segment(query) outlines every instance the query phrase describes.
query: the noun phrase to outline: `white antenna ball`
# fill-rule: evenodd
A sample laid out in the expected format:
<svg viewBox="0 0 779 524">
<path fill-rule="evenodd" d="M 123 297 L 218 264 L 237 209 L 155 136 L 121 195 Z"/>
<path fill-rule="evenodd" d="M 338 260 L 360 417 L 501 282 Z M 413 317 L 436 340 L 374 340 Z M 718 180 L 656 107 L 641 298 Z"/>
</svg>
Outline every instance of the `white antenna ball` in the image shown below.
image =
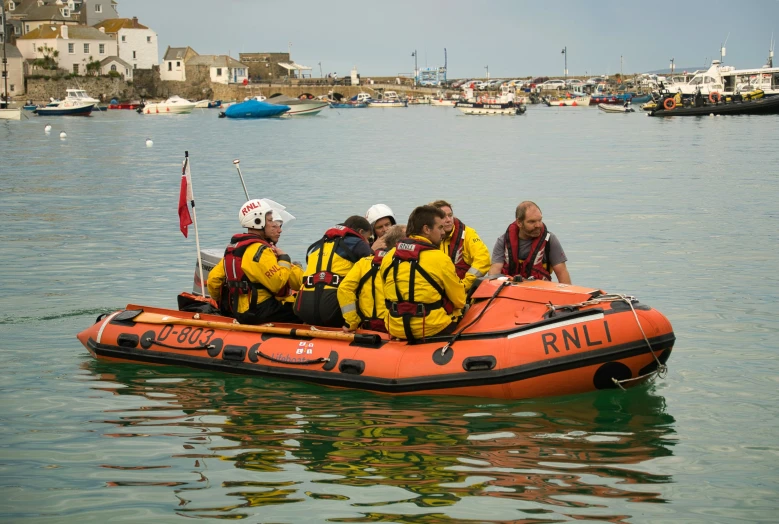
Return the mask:
<svg viewBox="0 0 779 524">
<path fill-rule="evenodd" d="M 44 129 L 45 133 L 47 133 L 47 134 L 51 132 L 52 126 L 47 124 Z"/>
<path fill-rule="evenodd" d="M 61 132 L 59 136 L 60 136 L 61 139 L 63 139 L 67 138 L 67 136 L 66 132 L 62 131 L 64 132 Z"/>
</svg>

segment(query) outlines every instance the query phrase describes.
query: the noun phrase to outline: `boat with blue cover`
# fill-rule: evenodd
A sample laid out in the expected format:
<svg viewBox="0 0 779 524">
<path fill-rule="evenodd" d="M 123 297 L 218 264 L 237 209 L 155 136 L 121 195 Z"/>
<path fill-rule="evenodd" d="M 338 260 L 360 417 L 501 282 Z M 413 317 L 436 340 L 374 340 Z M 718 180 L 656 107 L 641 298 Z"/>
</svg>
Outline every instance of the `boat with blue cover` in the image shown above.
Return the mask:
<svg viewBox="0 0 779 524">
<path fill-rule="evenodd" d="M 273 104 L 262 101 L 251 99 L 240 103 L 231 105 L 218 116 L 223 117 L 241 119 L 252 119 L 278 117 L 290 110 L 290 106 Z"/>
</svg>

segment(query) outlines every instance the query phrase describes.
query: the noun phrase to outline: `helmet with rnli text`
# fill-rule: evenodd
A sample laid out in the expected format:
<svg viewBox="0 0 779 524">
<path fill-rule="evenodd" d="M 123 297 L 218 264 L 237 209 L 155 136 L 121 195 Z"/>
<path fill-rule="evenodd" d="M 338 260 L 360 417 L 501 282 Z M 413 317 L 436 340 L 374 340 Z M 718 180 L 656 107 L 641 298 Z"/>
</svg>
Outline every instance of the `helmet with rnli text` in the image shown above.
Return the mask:
<svg viewBox="0 0 779 524">
<path fill-rule="evenodd" d="M 246 202 L 241 208 L 239 212 L 239 221 L 242 227 L 254 229 L 264 229 L 266 222 L 266 214 L 273 211 L 270 205 L 261 199 L 254 199 Z"/>
<path fill-rule="evenodd" d="M 390 218 L 392 224 L 395 225 L 397 222 L 395 218 L 394 214 L 390 207 L 384 204 L 377 204 L 370 207 L 366 213 L 365 217 L 373 228 L 375 222 L 382 218 L 386 217 Z"/>
</svg>

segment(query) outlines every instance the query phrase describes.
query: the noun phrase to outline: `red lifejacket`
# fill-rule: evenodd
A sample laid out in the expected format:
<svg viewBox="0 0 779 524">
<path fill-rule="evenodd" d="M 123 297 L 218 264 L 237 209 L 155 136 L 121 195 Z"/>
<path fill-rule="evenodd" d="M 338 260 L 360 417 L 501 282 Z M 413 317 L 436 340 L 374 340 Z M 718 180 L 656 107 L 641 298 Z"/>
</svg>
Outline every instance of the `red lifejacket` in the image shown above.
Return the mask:
<svg viewBox="0 0 779 524">
<path fill-rule="evenodd" d="M 375 282 L 375 278 L 387 251 L 381 250 L 377 250 L 373 257 L 369 271 L 364 274 L 358 283 L 355 291 L 356 299 L 356 311 L 362 322 L 364 328 L 380 331 L 385 331 L 384 322 L 378 315 L 376 303 Z M 373 308 L 370 316 L 366 316 L 360 307 L 359 300 L 363 287 L 369 284 L 371 287 L 371 292 L 373 300 Z"/>
<path fill-rule="evenodd" d="M 386 299 L 386 304 L 390 315 L 394 317 L 402 317 L 407 337 L 410 341 L 414 339 L 411 332 L 410 321 L 412 317 L 426 317 L 433 310 L 442 308 L 450 315 L 453 311 L 453 305 L 446 295 L 445 291 L 429 274 L 419 263 L 420 254 L 424 251 L 431 250 L 439 250 L 434 245 L 409 238 L 404 238 L 396 246 L 394 255 L 391 263 L 385 270 L 383 274 L 385 281 L 390 270 L 393 272 L 396 294 L 398 298 L 402 297 L 401 291 L 398 285 L 398 269 L 401 263 L 411 263 L 409 276 L 408 299 L 395 302 Z M 430 303 L 419 302 L 414 300 L 415 273 L 418 273 L 430 284 L 441 297 L 440 300 Z"/>
<path fill-rule="evenodd" d="M 308 248 L 308 257 L 318 251 L 318 255 L 316 265 L 316 273 L 303 277 L 303 285 L 308 288 L 317 286 L 317 284 L 327 285 L 337 287 L 346 275 L 342 275 L 332 272 L 333 259 L 336 255 L 349 261 L 355 263 L 360 257 L 353 252 L 343 241 L 345 237 L 352 236 L 367 244 L 364 238 L 357 231 L 342 225 L 336 225 L 326 231 L 323 237 Z M 323 257 L 324 245 L 327 243 L 333 243 L 329 258 L 323 268 Z M 345 252 L 346 256 L 344 257 L 337 253 L 340 247 Z"/>
<path fill-rule="evenodd" d="M 466 226 L 458 219 L 454 217 L 454 227 L 451 234 L 451 239 L 449 243 L 449 255 L 455 266 L 456 271 L 459 278 L 463 279 L 471 267 L 470 265 L 465 262 L 463 253 L 466 231 Z"/>
<path fill-rule="evenodd" d="M 528 257 L 523 260 L 519 258 L 519 228 L 515 220 L 509 226 L 505 234 L 504 259 L 503 274 L 510 276 L 520 275 L 524 278 L 532 277 L 537 280 L 551 281 L 551 276 L 549 258 L 549 254 L 551 234 L 544 224 L 541 234 L 533 240 Z"/>
<path fill-rule="evenodd" d="M 220 303 L 220 310 L 230 315 L 236 315 L 238 311 L 238 299 L 240 295 L 249 295 L 249 312 L 257 307 L 257 290 L 264 290 L 274 295 L 272 291 L 262 284 L 250 281 L 241 268 L 243 254 L 249 246 L 258 243 L 262 244 L 252 259 L 255 262 L 259 262 L 261 255 L 266 248 L 274 249 L 273 245 L 253 234 L 243 233 L 232 237 L 230 243 L 226 248 L 223 260 L 226 278 L 223 284 Z M 276 295 L 285 296 L 287 291 L 286 286 Z"/>
</svg>

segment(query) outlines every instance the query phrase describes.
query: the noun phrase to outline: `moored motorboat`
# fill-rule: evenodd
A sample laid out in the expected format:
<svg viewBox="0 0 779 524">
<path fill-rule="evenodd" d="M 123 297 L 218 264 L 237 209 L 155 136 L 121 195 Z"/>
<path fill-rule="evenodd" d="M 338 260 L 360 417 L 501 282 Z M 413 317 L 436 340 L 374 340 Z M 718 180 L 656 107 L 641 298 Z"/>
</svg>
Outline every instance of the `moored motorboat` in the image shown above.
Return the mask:
<svg viewBox="0 0 779 524">
<path fill-rule="evenodd" d="M 192 102 L 175 95 L 162 102 L 146 104 L 141 107 L 139 107 L 137 111 L 145 115 L 166 114 L 190 114 L 195 107 L 196 103 Z"/>
<path fill-rule="evenodd" d="M 617 106 L 604 104 L 598 104 L 598 108 L 602 111 L 609 113 L 629 113 L 634 112 L 634 108 L 630 107 L 629 103 L 625 103 L 625 104 L 621 106 Z"/>
<path fill-rule="evenodd" d="M 386 108 L 408 107 L 408 101 L 400 98 L 398 94 L 394 91 L 386 91 L 378 95 L 381 97 L 376 99 L 372 98 L 367 101 L 367 106 L 371 108 L 381 107 Z"/>
<path fill-rule="evenodd" d="M 44 107 L 39 107 L 32 111 L 37 115 L 52 116 L 89 116 L 95 107 L 95 103 L 78 101 L 65 98 L 65 100 L 57 101 L 51 103 Z"/>
<path fill-rule="evenodd" d="M 624 295 L 606 295 L 601 290 L 539 281 L 514 282 L 505 279 L 483 280 L 471 295 L 473 302 L 453 335 L 431 337 L 414 343 L 390 338 L 386 333 L 362 330 L 356 333 L 292 324 L 242 325 L 222 316 L 133 305 L 98 318 L 97 322 L 77 336 L 92 355 L 100 359 L 197 367 L 223 372 L 292 379 L 333 386 L 396 394 L 455 395 L 515 399 L 583 393 L 600 389 L 635 386 L 664 373 L 675 339 L 670 323 L 661 313 Z"/>
<path fill-rule="evenodd" d="M 581 96 L 574 96 L 563 98 L 551 99 L 547 98 L 543 100 L 549 107 L 586 107 L 590 105 L 591 96 L 587 95 Z"/>
<path fill-rule="evenodd" d="M 280 106 L 285 106 L 289 108 L 284 114 L 284 116 L 312 116 L 317 114 L 330 105 L 327 101 L 319 100 L 312 98 L 295 98 L 284 95 L 273 96 L 265 100 L 266 103 L 272 104 Z"/>
<path fill-rule="evenodd" d="M 652 97 L 651 93 L 647 93 L 647 94 L 636 96 L 635 96 L 629 100 L 633 104 L 642 104 L 648 102 L 652 99 Z"/>
<path fill-rule="evenodd" d="M 367 104 L 364 102 L 355 102 L 349 101 L 345 102 L 329 102 L 329 107 L 339 109 L 354 108 L 366 108 Z"/>
<path fill-rule="evenodd" d="M 735 101 L 710 95 L 709 98 L 701 97 L 696 100 L 685 99 L 682 104 L 678 104 L 673 97 L 668 97 L 648 108 L 648 103 L 642 108 L 648 111 L 648 115 L 658 117 L 685 116 L 731 115 L 779 114 L 779 96 L 775 96 L 755 99 Z"/>
<path fill-rule="evenodd" d="M 220 112 L 219 117 L 224 117 L 238 119 L 256 119 L 278 117 L 290 110 L 289 106 L 273 104 L 263 101 L 251 99 L 243 102 L 231 104 L 222 112 Z"/>
</svg>

